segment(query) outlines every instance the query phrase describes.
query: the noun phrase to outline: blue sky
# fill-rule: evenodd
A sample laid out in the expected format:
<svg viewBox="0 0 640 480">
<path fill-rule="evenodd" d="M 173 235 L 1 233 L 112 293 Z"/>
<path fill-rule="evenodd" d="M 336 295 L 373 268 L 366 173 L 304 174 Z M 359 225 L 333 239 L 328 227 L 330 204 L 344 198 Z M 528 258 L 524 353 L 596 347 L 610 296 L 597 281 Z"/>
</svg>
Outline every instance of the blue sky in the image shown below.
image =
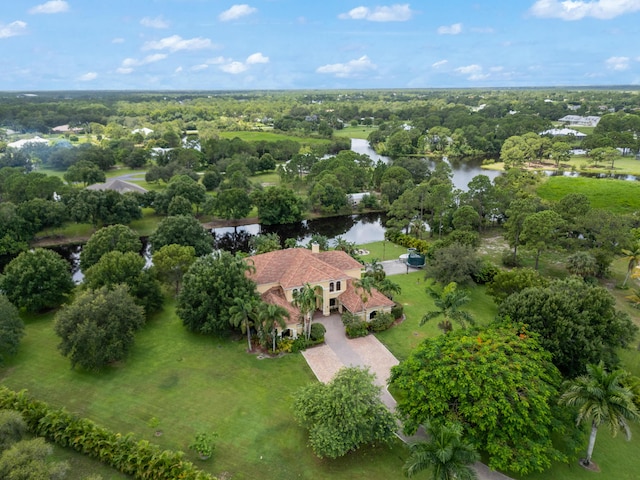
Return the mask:
<svg viewBox="0 0 640 480">
<path fill-rule="evenodd" d="M 0 90 L 134 89 L 139 90 L 186 89 L 288 89 L 502 87 L 640 84 L 640 0 L 536 0 L 416 1 L 409 3 L 357 0 L 238 0 L 243 3 L 215 0 L 4 0 L 0 9 Z"/>
</svg>

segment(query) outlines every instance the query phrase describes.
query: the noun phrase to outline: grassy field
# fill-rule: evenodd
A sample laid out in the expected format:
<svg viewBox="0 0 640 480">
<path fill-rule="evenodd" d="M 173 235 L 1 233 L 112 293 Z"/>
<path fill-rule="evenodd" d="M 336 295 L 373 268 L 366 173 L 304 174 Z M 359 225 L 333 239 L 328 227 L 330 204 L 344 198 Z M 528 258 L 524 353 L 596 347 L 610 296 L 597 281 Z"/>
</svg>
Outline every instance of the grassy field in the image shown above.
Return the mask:
<svg viewBox="0 0 640 480">
<path fill-rule="evenodd" d="M 367 263 L 372 261 L 374 259 L 381 261 L 398 259 L 401 254 L 407 253 L 407 249 L 388 241 L 379 241 L 360 245 L 359 248 L 370 251 L 368 255 L 362 255 L 361 259 Z"/>
<path fill-rule="evenodd" d="M 344 128 L 340 130 L 334 130 L 334 136 L 353 138 L 363 139 L 367 139 L 371 132 L 379 128 L 376 126 L 365 126 L 364 125 L 355 127 L 349 126 Z"/>
<path fill-rule="evenodd" d="M 619 156 L 615 158 L 613 170 L 609 168 L 610 164 L 606 163 L 599 164 L 597 169 L 590 158 L 583 156 L 574 156 L 568 161 L 562 164 L 562 169 L 566 171 L 572 171 L 596 174 L 597 173 L 620 175 L 629 175 L 640 176 L 640 161 L 636 160 L 633 156 Z M 496 170 L 500 171 L 504 170 L 504 163 L 496 161 L 495 163 L 483 165 L 482 168 L 490 170 Z M 534 164 L 535 170 L 543 170 L 556 171 L 556 165 L 549 161 L 541 166 L 538 164 Z"/>
<path fill-rule="evenodd" d="M 264 141 L 273 142 L 283 140 L 292 140 L 307 145 L 330 143 L 330 140 L 326 139 L 311 137 L 300 137 L 278 133 L 259 131 L 225 131 L 219 133 L 219 137 L 230 139 L 237 137 L 244 141 Z"/>
<path fill-rule="evenodd" d="M 586 195 L 589 199 L 593 208 L 603 208 L 615 213 L 632 213 L 640 209 L 640 183 L 636 182 L 606 179 L 559 177 L 549 177 L 537 189 L 537 194 L 544 199 L 551 201 L 557 201 L 569 193 L 581 193 Z"/>
<path fill-rule="evenodd" d="M 245 352 L 245 338 L 217 339 L 188 333 L 175 315 L 173 305 L 170 301 L 163 313 L 152 320 L 137 336 L 135 348 L 127 361 L 99 373 L 89 373 L 71 370 L 68 361 L 56 351 L 57 339 L 53 332 L 51 315 L 28 318 L 26 336 L 21 344 L 20 353 L 0 371 L 0 381 L 12 389 L 28 389 L 32 395 L 77 413 L 119 432 L 132 432 L 165 448 L 186 451 L 189 458 L 211 473 L 236 479 L 272 478 L 285 479 L 380 479 L 398 477 L 405 454 L 404 448 L 398 443 L 392 448 L 368 448 L 339 460 L 319 460 L 307 446 L 306 432 L 295 423 L 292 414 L 292 395 L 299 387 L 316 380 L 300 354 L 264 360 Z M 195 433 L 203 429 L 218 431 L 217 449 L 213 461 L 199 462 L 187 448 Z M 147 422 L 155 416 L 164 435 L 155 437 Z"/>
</svg>

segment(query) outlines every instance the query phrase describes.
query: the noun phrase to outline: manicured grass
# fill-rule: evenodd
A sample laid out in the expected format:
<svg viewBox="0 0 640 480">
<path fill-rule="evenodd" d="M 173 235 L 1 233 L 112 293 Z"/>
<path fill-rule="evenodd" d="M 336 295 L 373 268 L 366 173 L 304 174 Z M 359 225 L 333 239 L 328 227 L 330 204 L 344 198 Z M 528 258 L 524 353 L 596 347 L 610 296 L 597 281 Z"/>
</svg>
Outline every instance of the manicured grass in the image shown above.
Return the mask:
<svg viewBox="0 0 640 480">
<path fill-rule="evenodd" d="M 361 255 L 361 259 L 367 263 L 371 262 L 374 259 L 381 261 L 398 259 L 401 254 L 407 253 L 407 249 L 388 241 L 380 241 L 358 245 L 359 248 L 370 251 L 368 255 Z"/>
<path fill-rule="evenodd" d="M 276 186 L 280 185 L 281 181 L 280 176 L 275 172 L 271 172 L 255 175 L 250 177 L 249 180 L 253 183 L 265 184 L 271 186 Z"/>
<path fill-rule="evenodd" d="M 83 479 L 87 478 L 91 475 L 100 475 L 103 480 L 125 480 L 133 478 L 121 473 L 114 469 L 92 458 L 70 449 L 60 447 L 52 443 L 53 449 L 52 461 L 66 461 L 69 465 L 70 469 L 67 474 L 66 479 Z"/>
<path fill-rule="evenodd" d="M 334 130 L 334 136 L 363 139 L 367 139 L 370 133 L 379 128 L 376 126 L 357 126 L 355 127 L 349 126 L 339 130 Z"/>
<path fill-rule="evenodd" d="M 620 180 L 606 179 L 559 177 L 549 177 L 537 189 L 537 194 L 544 199 L 551 201 L 558 201 L 569 193 L 581 193 L 587 196 L 591 203 L 591 207 L 606 209 L 614 213 L 632 213 L 640 209 L 640 183 Z"/>
<path fill-rule="evenodd" d="M 166 448 L 185 451 L 188 458 L 207 471 L 220 476 L 224 472 L 235 479 L 274 478 L 283 479 L 376 479 L 398 478 L 406 454 L 399 442 L 390 449 L 385 447 L 366 448 L 339 460 L 321 460 L 315 457 L 307 445 L 307 432 L 296 424 L 292 414 L 292 395 L 298 388 L 316 380 L 301 355 L 293 354 L 279 358 L 259 360 L 256 355 L 246 354 L 245 338 L 219 339 L 187 333 L 174 312 L 174 303 L 168 302 L 166 309 L 138 333 L 135 347 L 127 361 L 96 374 L 71 370 L 67 359 L 61 357 L 56 348 L 58 341 L 53 331 L 52 314 L 27 318 L 26 334 L 17 357 L 10 360 L 0 372 L 0 382 L 15 390 L 27 388 L 33 396 L 87 417 L 116 431 L 134 434 Z M 195 433 L 203 429 L 216 431 L 219 435 L 214 459 L 201 463 L 187 447 Z M 147 422 L 155 416 L 164 435 L 155 437 Z"/>
<path fill-rule="evenodd" d="M 146 171 L 145 169 L 133 169 L 123 166 L 119 166 L 109 170 L 105 172 L 107 179 L 120 176 L 127 175 L 135 175 L 144 178 Z M 126 180 L 129 181 L 134 181 L 132 180 Z"/>
<path fill-rule="evenodd" d="M 226 131 L 218 133 L 220 137 L 230 139 L 237 137 L 244 141 L 266 141 L 273 142 L 281 140 L 292 140 L 307 145 L 330 143 L 330 140 L 326 139 L 311 137 L 300 137 L 278 133 L 259 131 Z"/>
<path fill-rule="evenodd" d="M 610 163 L 600 163 L 596 168 L 591 158 L 584 156 L 574 156 L 568 161 L 562 164 L 562 170 L 567 171 L 575 171 L 579 173 L 590 173 L 594 174 L 599 173 L 619 175 L 631 175 L 640 176 L 640 161 L 636 160 L 633 156 L 617 156 L 614 162 L 614 170 L 610 169 Z M 482 169 L 504 171 L 504 163 L 497 161 L 495 163 L 483 165 Z M 548 162 L 541 166 L 538 164 L 534 165 L 536 170 L 545 170 L 556 171 L 556 166 L 553 162 Z"/>
<path fill-rule="evenodd" d="M 404 308 L 405 320 L 391 329 L 376 335 L 399 360 L 403 360 L 426 338 L 442 334 L 437 325 L 443 318 L 433 319 L 422 326 L 418 325 L 425 313 L 436 309 L 432 299 L 426 292 L 426 288 L 430 283 L 424 279 L 424 272 L 415 272 L 407 274 L 390 276 L 391 280 L 399 284 L 402 290 L 401 294 L 393 299 L 402 304 Z M 473 315 L 477 323 L 481 325 L 489 322 L 494 319 L 497 312 L 497 308 L 492 299 L 485 294 L 485 289 L 482 285 L 467 289 L 471 299 L 465 309 Z M 460 327 L 454 323 L 454 329 Z"/>
</svg>

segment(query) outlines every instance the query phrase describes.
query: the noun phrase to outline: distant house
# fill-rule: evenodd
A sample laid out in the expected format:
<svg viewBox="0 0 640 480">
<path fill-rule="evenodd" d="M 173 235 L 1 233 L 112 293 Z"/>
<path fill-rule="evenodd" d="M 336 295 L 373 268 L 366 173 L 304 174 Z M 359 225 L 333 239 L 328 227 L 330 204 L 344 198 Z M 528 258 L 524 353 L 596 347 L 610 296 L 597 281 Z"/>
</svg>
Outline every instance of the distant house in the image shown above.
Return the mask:
<svg viewBox="0 0 640 480">
<path fill-rule="evenodd" d="M 579 126 L 595 127 L 599 122 L 601 118 L 600 116 L 587 116 L 571 115 L 567 115 L 557 120 L 560 122 L 562 122 L 568 125 Z"/>
<path fill-rule="evenodd" d="M 49 144 L 49 140 L 37 136 L 29 139 L 23 139 L 7 144 L 7 147 L 16 149 L 20 149 L 29 144 Z"/>
<path fill-rule="evenodd" d="M 285 249 L 248 257 L 248 263 L 253 265 L 256 271 L 247 273 L 249 277 L 256 282 L 258 291 L 265 302 L 279 305 L 285 308 L 291 315 L 286 328 L 293 337 L 301 331 L 300 312 L 293 304 L 294 293 L 308 283 L 317 291 L 317 307 L 325 317 L 334 312 L 342 313 L 345 309 L 354 314 L 369 320 L 375 317 L 378 312 L 390 312 L 394 305 L 393 301 L 374 289 L 364 295 L 354 286 L 354 281 L 360 280 L 363 266 L 344 251 L 330 251 L 320 252 L 316 246 L 311 250 L 300 248 Z"/>
<path fill-rule="evenodd" d="M 145 136 L 147 136 L 155 131 L 152 131 L 154 130 L 145 127 L 141 128 L 133 129 L 131 133 L 134 134 L 139 133 Z"/>
<path fill-rule="evenodd" d="M 586 137 L 587 135 L 574 129 L 566 128 L 555 128 L 551 129 L 541 132 L 540 131 L 540 135 L 561 136 L 567 136 L 572 135 L 576 138 L 582 139 Z"/>
<path fill-rule="evenodd" d="M 108 181 L 104 183 L 93 184 L 87 187 L 87 189 L 92 190 L 111 190 L 116 191 L 120 193 L 127 193 L 131 192 L 140 193 L 145 193 L 148 191 L 141 186 L 119 179 L 115 178 Z"/>
<path fill-rule="evenodd" d="M 52 128 L 52 132 L 57 133 L 81 133 L 85 130 L 84 129 L 80 127 L 71 127 L 67 124 L 58 126 Z"/>
<path fill-rule="evenodd" d="M 358 193 L 355 193 L 347 194 L 347 198 L 350 204 L 354 207 L 360 204 L 365 196 L 372 195 L 368 192 L 362 192 Z"/>
</svg>

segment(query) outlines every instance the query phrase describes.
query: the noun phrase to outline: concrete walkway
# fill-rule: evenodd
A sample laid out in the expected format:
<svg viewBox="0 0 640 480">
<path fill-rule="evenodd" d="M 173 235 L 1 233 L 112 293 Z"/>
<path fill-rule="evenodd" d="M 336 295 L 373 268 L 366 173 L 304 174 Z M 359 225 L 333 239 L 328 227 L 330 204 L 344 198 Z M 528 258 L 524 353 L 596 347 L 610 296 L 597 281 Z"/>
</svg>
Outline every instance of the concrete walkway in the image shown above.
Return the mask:
<svg viewBox="0 0 640 480">
<path fill-rule="evenodd" d="M 365 367 L 375 375 L 375 383 L 382 387 L 381 398 L 384 404 L 392 411 L 396 410 L 397 403 L 388 391 L 387 387 L 391 368 L 399 363 L 393 355 L 374 335 L 353 339 L 348 339 L 345 334 L 340 315 L 335 314 L 328 317 L 316 316 L 314 322 L 322 323 L 326 327 L 325 344 L 308 349 L 302 353 L 313 372 L 320 382 L 328 383 L 341 367 Z M 512 480 L 499 472 L 492 471 L 484 464 L 477 462 L 474 466 L 480 480 Z M 407 443 L 423 440 L 427 437 L 423 431 L 419 431 L 412 437 L 408 437 L 399 432 L 397 436 Z M 390 261 L 396 263 L 406 272 L 406 266 L 400 262 Z"/>
</svg>

